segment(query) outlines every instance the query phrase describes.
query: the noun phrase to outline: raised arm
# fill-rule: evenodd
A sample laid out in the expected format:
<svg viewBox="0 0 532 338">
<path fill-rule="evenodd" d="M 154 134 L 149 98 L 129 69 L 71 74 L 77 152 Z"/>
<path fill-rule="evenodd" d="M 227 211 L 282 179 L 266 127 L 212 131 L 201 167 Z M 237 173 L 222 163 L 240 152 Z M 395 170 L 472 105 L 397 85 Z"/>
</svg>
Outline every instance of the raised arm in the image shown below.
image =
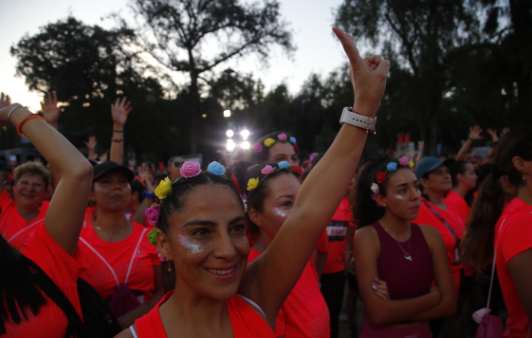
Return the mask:
<svg viewBox="0 0 532 338">
<path fill-rule="evenodd" d="M 459 151 L 455 158 L 458 161 L 464 160 L 466 156 L 474 141 L 483 139 L 482 135 L 481 134 L 483 130 L 477 125 L 478 126 L 470 127 L 470 134 L 468 140 L 467 140 Z"/>
<path fill-rule="evenodd" d="M 5 95 L 2 91 L 0 94 L 0 109 L 4 109 L 5 108 L 11 104 L 11 100 L 9 96 L 10 95 Z M 0 193 L 2 193 L 4 189 L 3 184 L 0 183 Z M 2 126 L 4 125 L 3 123 Z M 3 182 L 3 177 L 2 180 Z"/>
<path fill-rule="evenodd" d="M 330 148 L 309 175 L 302 186 L 295 200 L 293 209 L 267 250 L 257 259 L 251 263 L 243 279 L 239 293 L 249 297 L 258 303 L 265 312 L 269 321 L 274 321 L 278 311 L 296 283 L 310 258 L 320 235 L 329 222 L 345 194 L 354 175 L 367 137 L 367 131 L 345 123 Z M 376 55 L 362 60 L 351 36 L 334 27 L 334 31 L 341 42 L 350 62 L 350 74 L 355 94 L 355 104 L 353 110 L 360 114 L 372 117 L 376 115 L 386 84 L 386 77 L 389 70 L 389 63 Z"/>
<path fill-rule="evenodd" d="M 60 113 L 60 109 L 57 104 L 58 104 L 58 100 L 56 94 L 47 93 L 44 99 L 41 103 L 41 107 L 43 116 L 46 122 L 55 129 L 58 130 L 58 121 Z M 52 183 L 52 188 L 54 192 L 58 184 L 61 179 L 61 176 L 55 168 L 51 165 Z"/>
<path fill-rule="evenodd" d="M 121 100 L 117 97 L 115 104 L 111 104 L 111 108 L 113 123 L 113 133 L 110 151 L 110 160 L 117 163 L 122 164 L 123 160 L 124 138 L 124 127 L 128 116 L 132 109 L 130 106 L 130 102 L 127 101 L 126 96 Z"/>
<path fill-rule="evenodd" d="M 22 133 L 26 136 L 49 163 L 61 174 L 62 178 L 57 187 L 49 206 L 45 219 L 45 227 L 53 239 L 67 252 L 71 255 L 75 254 L 80 231 L 82 226 L 92 182 L 92 167 L 85 157 L 63 136 L 46 122 L 39 118 L 27 118 L 33 115 L 30 111 L 19 104 L 13 104 L 0 111 L 0 121 L 2 125 L 10 124 L 21 127 Z M 8 113 L 17 106 L 19 108 L 14 109 L 8 120 Z"/>
</svg>

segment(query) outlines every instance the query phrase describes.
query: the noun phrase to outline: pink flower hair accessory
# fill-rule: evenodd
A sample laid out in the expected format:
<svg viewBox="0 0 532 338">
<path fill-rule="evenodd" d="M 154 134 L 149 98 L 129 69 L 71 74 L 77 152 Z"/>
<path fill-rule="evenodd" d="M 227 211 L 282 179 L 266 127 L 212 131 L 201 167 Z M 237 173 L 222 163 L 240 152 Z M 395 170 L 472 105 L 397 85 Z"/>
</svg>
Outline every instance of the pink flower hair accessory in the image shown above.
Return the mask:
<svg viewBox="0 0 532 338">
<path fill-rule="evenodd" d="M 253 150 L 256 152 L 261 152 L 263 148 L 262 145 L 263 144 L 257 143 L 253 146 Z"/>
<path fill-rule="evenodd" d="M 287 141 L 288 138 L 286 134 L 284 133 L 278 135 L 278 139 L 283 142 Z"/>
<path fill-rule="evenodd" d="M 400 164 L 403 166 L 407 166 L 409 163 L 409 159 L 405 156 L 403 156 L 400 160 Z"/>
<path fill-rule="evenodd" d="M 180 169 L 180 172 L 183 177 L 187 178 L 191 178 L 197 176 L 202 172 L 200 164 L 197 162 L 193 162 L 185 161 Z"/>
<path fill-rule="evenodd" d="M 145 211 L 145 214 L 147 218 L 150 225 L 152 226 L 156 226 L 158 223 L 158 222 L 160 215 L 160 206 L 158 205 L 156 205 L 149 208 Z"/>
<path fill-rule="evenodd" d="M 268 175 L 273 172 L 276 168 L 273 167 L 269 165 L 266 165 L 261 171 L 262 174 L 264 175 Z"/>
</svg>

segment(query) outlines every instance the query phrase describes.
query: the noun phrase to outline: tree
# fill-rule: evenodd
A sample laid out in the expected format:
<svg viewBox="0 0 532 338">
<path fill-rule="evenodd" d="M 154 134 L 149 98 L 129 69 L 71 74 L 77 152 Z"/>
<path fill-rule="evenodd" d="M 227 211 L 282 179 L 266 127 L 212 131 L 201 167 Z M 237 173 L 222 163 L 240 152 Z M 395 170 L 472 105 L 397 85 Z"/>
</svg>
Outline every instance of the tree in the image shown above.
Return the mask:
<svg viewBox="0 0 532 338">
<path fill-rule="evenodd" d="M 187 73 L 190 78 L 190 111 L 189 118 L 191 124 L 190 145 L 192 152 L 198 151 L 198 130 L 202 114 L 201 107 L 199 79 L 205 79 L 202 74 L 212 71 L 215 67 L 232 58 L 239 57 L 249 54 L 258 54 L 264 61 L 269 54 L 271 46 L 278 45 L 288 52 L 293 50 L 291 34 L 286 28 L 286 24 L 280 21 L 279 6 L 277 0 L 266 0 L 261 8 L 258 4 L 242 5 L 236 0 L 132 0 L 132 8 L 137 15 L 143 18 L 144 37 L 142 41 L 143 47 L 159 62 L 170 70 Z M 209 50 L 204 48 L 209 42 Z"/>
<path fill-rule="evenodd" d="M 179 124 L 179 110 L 171 103 L 163 101 L 164 90 L 156 79 L 144 75 L 150 69 L 134 54 L 127 51 L 126 46 L 132 43 L 134 36 L 134 31 L 127 29 L 106 30 L 98 26 L 88 26 L 72 17 L 41 27 L 39 34 L 32 36 L 26 36 L 11 48 L 11 54 L 17 58 L 17 76 L 24 76 L 29 89 L 44 93 L 55 91 L 63 105 L 58 129 L 74 144 L 81 147 L 91 134 L 97 136 L 99 152 L 107 150 L 111 142 L 112 128 L 110 105 L 119 96 L 127 96 L 135 108 L 125 127 L 126 148 L 138 155 L 148 152 L 169 156 L 172 152 L 185 151 L 183 147 L 179 150 L 178 133 L 177 128 L 185 128 Z M 176 123 L 174 128 L 166 127 L 165 123 Z"/>
<path fill-rule="evenodd" d="M 402 83 L 402 88 L 396 88 L 392 94 L 388 90 L 392 83 L 387 89 L 387 93 L 381 111 L 393 104 L 404 107 L 408 113 L 409 121 L 416 125 L 421 139 L 425 140 L 430 153 L 435 155 L 437 142 L 441 138 L 439 125 L 452 110 L 447 103 L 447 97 L 451 91 L 449 65 L 456 49 L 475 43 L 478 38 L 478 23 L 476 9 L 468 5 L 469 1 L 461 0 L 345 0 L 336 13 L 336 23 L 354 36 L 363 38 L 372 43 L 374 47 L 380 46 L 385 56 L 392 60 L 392 69 L 390 76 L 390 82 Z M 387 121 L 392 125 L 402 122 L 390 113 Z M 458 118 L 466 117 L 466 114 L 458 114 Z M 395 102 L 391 102 L 390 98 L 396 98 Z"/>
</svg>

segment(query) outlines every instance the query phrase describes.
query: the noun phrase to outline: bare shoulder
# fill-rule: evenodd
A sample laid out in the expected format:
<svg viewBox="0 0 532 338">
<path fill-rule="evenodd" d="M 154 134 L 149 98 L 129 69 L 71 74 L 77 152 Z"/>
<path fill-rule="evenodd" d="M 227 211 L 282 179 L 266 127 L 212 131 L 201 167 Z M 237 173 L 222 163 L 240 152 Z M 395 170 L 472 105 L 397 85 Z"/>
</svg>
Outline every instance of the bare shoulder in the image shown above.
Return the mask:
<svg viewBox="0 0 532 338">
<path fill-rule="evenodd" d="M 439 231 L 435 228 L 431 226 L 423 225 L 419 225 L 420 228 L 422 232 L 427 243 L 431 249 L 435 247 L 436 246 L 443 245 L 443 239 Z"/>
<path fill-rule="evenodd" d="M 365 226 L 356 231 L 355 235 L 354 244 L 354 252 L 361 248 L 361 251 L 367 253 L 370 251 L 372 251 L 378 254 L 380 251 L 380 243 L 377 231 L 375 229 L 373 226 Z"/>
<path fill-rule="evenodd" d="M 134 338 L 134 337 L 130 329 L 131 328 L 126 328 L 128 329 L 125 329 L 113 338 Z M 136 331 L 136 327 L 135 325 L 135 329 Z"/>
</svg>

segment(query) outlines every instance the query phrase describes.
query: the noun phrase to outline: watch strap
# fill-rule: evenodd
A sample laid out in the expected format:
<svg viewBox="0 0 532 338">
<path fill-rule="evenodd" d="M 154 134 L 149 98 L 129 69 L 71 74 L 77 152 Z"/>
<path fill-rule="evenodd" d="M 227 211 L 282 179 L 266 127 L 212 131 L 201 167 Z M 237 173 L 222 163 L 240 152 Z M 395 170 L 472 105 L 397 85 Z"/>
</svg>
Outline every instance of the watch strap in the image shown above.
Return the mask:
<svg viewBox="0 0 532 338">
<path fill-rule="evenodd" d="M 366 130 L 367 131 L 374 131 L 376 127 L 377 117 L 370 117 L 362 115 L 352 111 L 350 107 L 345 107 L 342 112 L 340 120 L 340 124 L 346 123 Z"/>
</svg>

